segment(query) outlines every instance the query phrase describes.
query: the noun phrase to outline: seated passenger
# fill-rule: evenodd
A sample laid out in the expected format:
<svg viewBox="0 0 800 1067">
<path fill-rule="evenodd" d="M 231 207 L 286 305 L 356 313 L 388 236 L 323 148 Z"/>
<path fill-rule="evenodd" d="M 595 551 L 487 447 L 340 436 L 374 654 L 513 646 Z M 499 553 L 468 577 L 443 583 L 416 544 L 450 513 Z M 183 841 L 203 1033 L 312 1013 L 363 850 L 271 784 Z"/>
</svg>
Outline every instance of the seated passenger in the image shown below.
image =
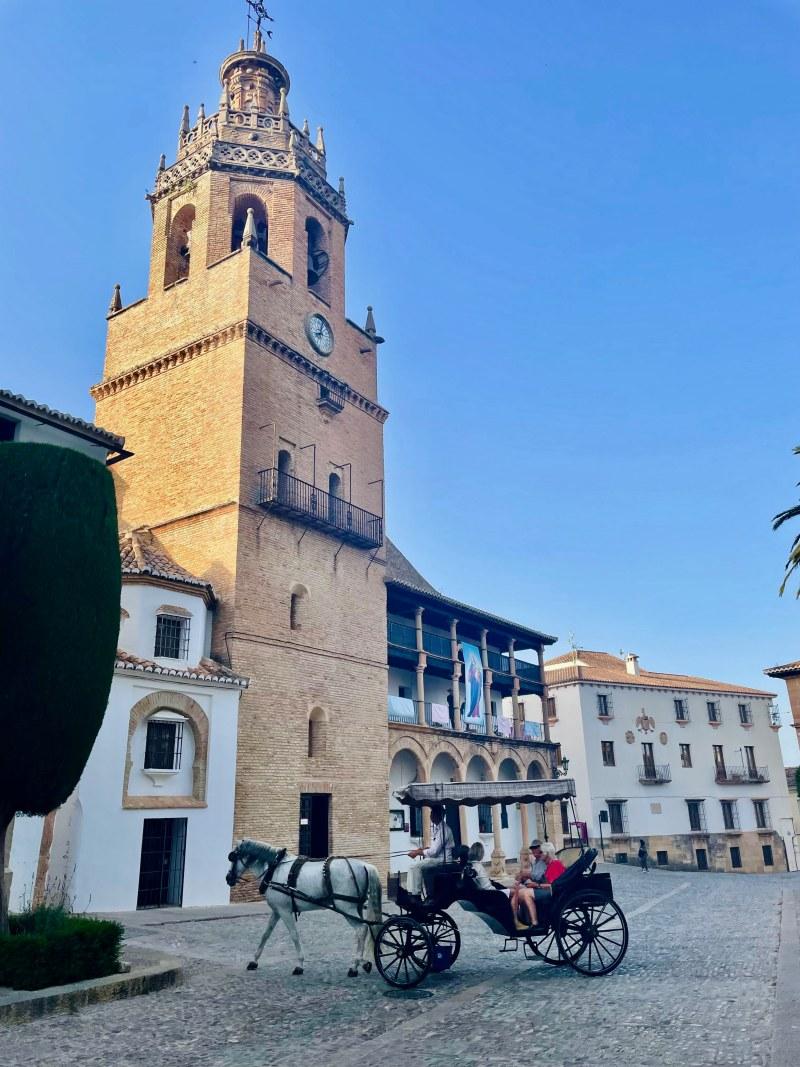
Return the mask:
<svg viewBox="0 0 800 1067">
<path fill-rule="evenodd" d="M 494 888 L 486 872 L 482 862 L 485 854 L 484 845 L 480 842 L 474 842 L 469 849 L 467 868 L 474 881 L 477 888 L 485 890 L 490 890 Z"/>
<path fill-rule="evenodd" d="M 426 872 L 433 875 L 431 868 L 436 868 L 451 861 L 454 844 L 453 834 L 444 817 L 444 809 L 438 805 L 431 808 L 430 816 L 431 822 L 431 843 L 430 847 L 412 849 L 407 853 L 410 858 L 422 858 L 422 863 L 413 866 L 408 872 L 406 887 L 408 893 L 420 899 L 423 885 L 423 876 Z"/>
<path fill-rule="evenodd" d="M 518 895 L 520 904 L 530 918 L 530 925 L 538 926 L 538 917 L 536 901 L 549 899 L 552 893 L 552 884 L 566 869 L 562 863 L 555 857 L 555 846 L 550 842 L 544 842 L 541 847 L 541 851 L 546 861 L 544 879 L 520 889 Z"/>
<path fill-rule="evenodd" d="M 509 892 L 510 900 L 515 916 L 519 905 L 519 890 L 524 887 L 531 887 L 536 883 L 544 881 L 546 866 L 547 866 L 542 849 L 542 844 L 539 839 L 535 839 L 530 843 L 531 858 L 530 863 L 522 865 L 515 879 L 514 885 Z"/>
</svg>

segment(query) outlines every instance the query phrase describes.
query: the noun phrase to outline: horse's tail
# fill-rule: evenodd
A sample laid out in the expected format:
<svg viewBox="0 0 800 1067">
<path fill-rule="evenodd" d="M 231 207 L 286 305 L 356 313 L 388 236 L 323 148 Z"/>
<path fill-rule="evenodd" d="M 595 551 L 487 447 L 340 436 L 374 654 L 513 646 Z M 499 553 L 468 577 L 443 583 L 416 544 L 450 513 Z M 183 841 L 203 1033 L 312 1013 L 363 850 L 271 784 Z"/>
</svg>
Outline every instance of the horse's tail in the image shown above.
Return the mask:
<svg viewBox="0 0 800 1067">
<path fill-rule="evenodd" d="M 376 926 L 382 922 L 382 888 L 380 878 L 377 870 L 372 864 L 364 864 L 368 877 L 367 902 L 367 920 L 370 924 L 368 928 L 374 952 L 376 931 Z"/>
</svg>

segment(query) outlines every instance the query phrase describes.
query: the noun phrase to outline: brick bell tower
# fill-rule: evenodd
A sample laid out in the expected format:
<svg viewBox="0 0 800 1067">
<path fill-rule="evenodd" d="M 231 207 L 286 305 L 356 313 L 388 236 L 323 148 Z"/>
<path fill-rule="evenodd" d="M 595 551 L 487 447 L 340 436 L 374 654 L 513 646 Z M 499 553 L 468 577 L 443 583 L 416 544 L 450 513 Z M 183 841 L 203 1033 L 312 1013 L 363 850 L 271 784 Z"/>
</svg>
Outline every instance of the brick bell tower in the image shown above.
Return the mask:
<svg viewBox="0 0 800 1067">
<path fill-rule="evenodd" d="M 126 529 L 146 525 L 175 561 L 211 582 L 219 599 L 211 642 L 213 654 L 252 680 L 241 701 L 234 836 L 250 836 L 314 855 L 387 850 L 386 610 L 383 543 L 383 426 L 388 413 L 377 403 L 377 336 L 370 308 L 363 329 L 345 317 L 345 242 L 349 225 L 342 179 L 335 189 L 328 181 L 322 128 L 312 142 L 307 122 L 299 129 L 289 118 L 289 73 L 266 50 L 259 30 L 249 48 L 241 44 L 220 66 L 221 97 L 216 114 L 182 112 L 176 161 L 168 167 L 162 155 L 150 200 L 153 228 L 147 297 L 123 307 L 117 287 L 109 312 L 104 378 L 93 390 L 98 422 L 122 433 L 135 456 L 115 470 L 121 522 Z"/>
</svg>

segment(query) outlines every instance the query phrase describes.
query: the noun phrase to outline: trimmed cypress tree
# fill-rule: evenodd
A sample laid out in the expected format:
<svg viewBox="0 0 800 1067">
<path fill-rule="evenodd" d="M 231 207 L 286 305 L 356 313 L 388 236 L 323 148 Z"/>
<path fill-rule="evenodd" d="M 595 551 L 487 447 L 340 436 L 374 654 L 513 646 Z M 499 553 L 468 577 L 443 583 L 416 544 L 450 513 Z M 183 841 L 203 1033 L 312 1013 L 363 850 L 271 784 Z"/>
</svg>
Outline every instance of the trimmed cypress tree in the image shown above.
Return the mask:
<svg viewBox="0 0 800 1067">
<path fill-rule="evenodd" d="M 7 932 L 7 904 L 1 871 L 6 832 L 16 812 L 43 816 L 64 802 L 77 785 L 102 722 L 111 685 L 118 633 L 121 578 L 116 509 L 112 477 L 103 464 L 69 448 L 32 444 L 0 444 L 0 932 Z"/>
</svg>

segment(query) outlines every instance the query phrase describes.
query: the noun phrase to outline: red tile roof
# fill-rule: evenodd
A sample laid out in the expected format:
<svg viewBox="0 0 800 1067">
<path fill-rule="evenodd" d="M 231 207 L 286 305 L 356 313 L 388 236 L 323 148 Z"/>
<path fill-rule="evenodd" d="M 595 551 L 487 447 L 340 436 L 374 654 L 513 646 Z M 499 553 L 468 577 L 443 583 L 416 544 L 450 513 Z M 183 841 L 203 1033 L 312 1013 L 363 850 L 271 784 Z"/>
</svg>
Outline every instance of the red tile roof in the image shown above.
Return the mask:
<svg viewBox="0 0 800 1067">
<path fill-rule="evenodd" d="M 640 670 L 638 675 L 629 673 L 624 659 L 604 652 L 577 649 L 545 662 L 546 684 L 551 687 L 576 681 L 588 681 L 639 687 L 702 691 L 716 693 L 726 693 L 773 698 L 773 693 L 694 676 Z"/>
<path fill-rule="evenodd" d="M 130 576 L 152 577 L 201 590 L 209 599 L 214 600 L 213 588 L 210 583 L 193 575 L 175 562 L 157 542 L 150 528 L 145 525 L 134 530 L 123 532 L 120 536 L 120 552 L 123 577 Z"/>
<path fill-rule="evenodd" d="M 127 670 L 188 679 L 247 688 L 249 684 L 249 679 L 236 674 L 228 668 L 211 659 L 202 659 L 197 666 L 184 668 L 163 666 L 152 661 L 143 659 L 118 648 L 115 666 L 117 670 Z"/>
<path fill-rule="evenodd" d="M 783 677 L 790 676 L 794 674 L 800 673 L 800 660 L 787 664 L 775 666 L 764 670 L 765 674 L 772 677 Z"/>
</svg>

